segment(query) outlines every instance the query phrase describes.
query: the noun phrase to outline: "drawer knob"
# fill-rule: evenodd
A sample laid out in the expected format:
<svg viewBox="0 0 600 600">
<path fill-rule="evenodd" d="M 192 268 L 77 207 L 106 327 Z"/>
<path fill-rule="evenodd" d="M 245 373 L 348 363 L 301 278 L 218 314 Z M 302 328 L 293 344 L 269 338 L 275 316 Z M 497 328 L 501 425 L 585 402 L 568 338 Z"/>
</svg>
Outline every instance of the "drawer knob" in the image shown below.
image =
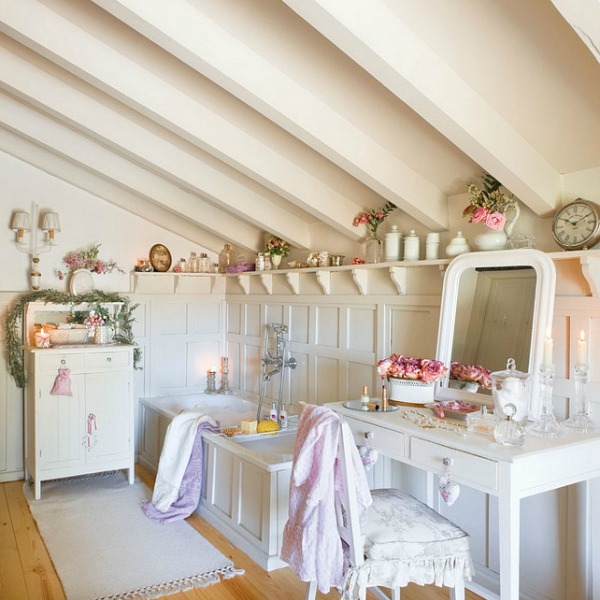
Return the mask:
<svg viewBox="0 0 600 600">
<path fill-rule="evenodd" d="M 370 431 L 368 431 L 364 433 L 364 435 L 365 439 L 370 440 L 374 438 L 374 432 Z"/>
<path fill-rule="evenodd" d="M 61 359 L 61 363 L 62 365 L 66 364 L 66 360 L 65 359 Z"/>
<path fill-rule="evenodd" d="M 452 467 L 454 463 L 454 459 L 452 458 L 446 457 L 442 459 L 442 462 L 444 466 L 450 468 Z"/>
<path fill-rule="evenodd" d="M 111 357 L 107 357 L 107 362 L 111 362 L 112 360 L 112 358 Z"/>
</svg>

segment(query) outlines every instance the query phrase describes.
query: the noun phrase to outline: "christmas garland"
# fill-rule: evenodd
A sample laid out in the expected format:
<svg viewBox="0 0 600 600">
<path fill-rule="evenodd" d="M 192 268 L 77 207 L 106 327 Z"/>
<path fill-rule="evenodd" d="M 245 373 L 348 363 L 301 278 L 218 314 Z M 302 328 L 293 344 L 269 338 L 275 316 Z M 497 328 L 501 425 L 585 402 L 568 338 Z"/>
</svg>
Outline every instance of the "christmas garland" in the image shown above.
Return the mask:
<svg viewBox="0 0 600 600">
<path fill-rule="evenodd" d="M 116 293 L 94 290 L 89 293 L 77 296 L 55 290 L 49 289 L 37 291 L 21 296 L 7 314 L 5 322 L 6 336 L 5 334 L 8 365 L 8 370 L 18 388 L 24 388 L 26 381 L 22 350 L 22 322 L 25 305 L 31 302 L 43 302 L 47 304 L 59 304 L 70 305 L 112 303 L 117 302 L 124 304 L 119 314 L 119 324 L 118 333 L 113 339 L 118 343 L 135 345 L 132 328 L 134 320 L 131 313 L 140 305 L 136 304 L 131 307 L 129 298 L 120 295 Z M 138 367 L 141 357 L 141 352 L 139 348 L 134 348 L 134 367 Z"/>
</svg>

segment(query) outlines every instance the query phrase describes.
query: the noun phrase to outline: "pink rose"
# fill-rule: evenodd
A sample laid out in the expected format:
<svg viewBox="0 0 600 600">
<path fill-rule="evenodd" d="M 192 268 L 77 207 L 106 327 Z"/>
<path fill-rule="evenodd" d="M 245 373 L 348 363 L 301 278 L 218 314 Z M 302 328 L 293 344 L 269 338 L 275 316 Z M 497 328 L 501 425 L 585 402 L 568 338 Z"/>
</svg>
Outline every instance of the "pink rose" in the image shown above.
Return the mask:
<svg viewBox="0 0 600 600">
<path fill-rule="evenodd" d="M 488 215 L 488 210 L 483 207 L 478 207 L 473 213 L 471 217 L 470 222 L 475 223 L 486 223 Z"/>
<path fill-rule="evenodd" d="M 421 362 L 421 377 L 423 381 L 427 383 L 431 383 L 442 377 L 446 374 L 447 370 L 444 364 L 440 361 L 435 360 L 423 359 Z"/>
<path fill-rule="evenodd" d="M 358 216 L 353 219 L 353 226 L 357 227 L 361 224 L 360 217 L 359 218 Z"/>
<path fill-rule="evenodd" d="M 506 217 L 502 214 L 498 212 L 494 212 L 487 215 L 485 222 L 486 227 L 495 230 L 502 230 L 506 222 Z"/>
</svg>

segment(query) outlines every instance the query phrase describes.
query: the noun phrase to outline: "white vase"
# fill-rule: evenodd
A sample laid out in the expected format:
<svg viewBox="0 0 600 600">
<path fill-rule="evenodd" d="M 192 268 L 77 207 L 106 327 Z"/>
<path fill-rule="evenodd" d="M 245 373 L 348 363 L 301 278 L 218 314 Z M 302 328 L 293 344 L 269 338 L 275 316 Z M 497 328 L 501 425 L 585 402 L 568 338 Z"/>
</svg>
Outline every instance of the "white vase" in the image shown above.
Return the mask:
<svg viewBox="0 0 600 600">
<path fill-rule="evenodd" d="M 270 256 L 272 265 L 274 269 L 278 269 L 282 260 L 282 255 L 279 255 L 275 254 Z"/>
<path fill-rule="evenodd" d="M 501 250 L 505 248 L 507 244 L 508 238 L 504 230 L 494 230 L 488 229 L 488 230 L 475 236 L 474 243 L 477 249 L 482 251 Z"/>
</svg>

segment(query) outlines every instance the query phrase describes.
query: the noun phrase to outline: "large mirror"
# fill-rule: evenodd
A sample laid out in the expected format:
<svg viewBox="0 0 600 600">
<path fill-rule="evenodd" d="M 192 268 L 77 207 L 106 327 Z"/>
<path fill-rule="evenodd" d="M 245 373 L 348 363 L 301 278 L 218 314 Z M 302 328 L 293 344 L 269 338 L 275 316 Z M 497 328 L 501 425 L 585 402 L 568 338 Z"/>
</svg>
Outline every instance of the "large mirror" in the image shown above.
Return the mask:
<svg viewBox="0 0 600 600">
<path fill-rule="evenodd" d="M 554 263 L 543 252 L 527 249 L 490 252 L 477 252 L 460 255 L 451 262 L 445 274 L 438 337 L 437 358 L 449 366 L 453 363 L 481 366 L 493 371 L 506 369 L 507 358 L 515 358 L 518 370 L 537 374 L 542 356 L 544 340 L 550 333 L 556 277 Z M 449 376 L 437 383 L 436 396 L 439 400 L 458 399 L 491 405 L 490 392 L 482 387 L 464 385 Z M 534 414 L 538 395 L 537 375 L 533 379 L 532 400 Z"/>
</svg>

